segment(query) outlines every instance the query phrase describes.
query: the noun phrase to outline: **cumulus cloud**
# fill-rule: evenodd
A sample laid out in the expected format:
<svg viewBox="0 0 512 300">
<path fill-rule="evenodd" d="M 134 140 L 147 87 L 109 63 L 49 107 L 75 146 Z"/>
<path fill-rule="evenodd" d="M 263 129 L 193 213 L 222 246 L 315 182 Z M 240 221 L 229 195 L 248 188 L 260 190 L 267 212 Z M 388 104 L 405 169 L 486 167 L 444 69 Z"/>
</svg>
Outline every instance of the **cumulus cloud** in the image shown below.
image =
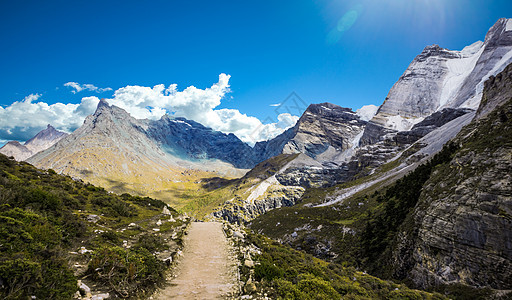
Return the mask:
<svg viewBox="0 0 512 300">
<path fill-rule="evenodd" d="M 108 99 L 109 103 L 120 107 L 126 110 L 133 116 L 140 119 L 146 118 L 151 119 L 157 119 L 167 112 L 175 116 L 190 119 L 216 130 L 237 135 L 241 140 L 250 144 L 275 137 L 286 129 L 294 125 L 299 118 L 286 113 L 278 115 L 278 122 L 263 124 L 258 118 L 246 115 L 235 109 L 215 109 L 220 105 L 221 101 L 230 91 L 229 79 L 230 75 L 220 73 L 218 82 L 214 84 L 209 88 L 201 89 L 190 86 L 179 92 L 176 84 L 172 84 L 166 87 L 162 84 L 152 87 L 134 86 L 126 86 L 115 91 L 113 99 Z"/>
<path fill-rule="evenodd" d="M 42 95 L 36 94 L 31 94 L 21 101 L 17 101 L 4 108 L 0 106 L 0 140 L 15 140 L 24 141 L 29 139 L 46 127 L 47 124 L 51 124 L 58 129 L 68 132 L 72 132 L 82 124 L 86 116 L 93 113 L 99 101 L 97 97 L 84 97 L 79 104 L 70 104 L 56 103 L 50 105 L 39 100 Z"/>
<path fill-rule="evenodd" d="M 134 117 L 140 119 L 158 119 L 167 113 L 175 116 L 190 119 L 216 130 L 237 135 L 241 140 L 251 145 L 256 142 L 273 138 L 297 123 L 298 117 L 287 113 L 278 114 L 276 122 L 270 117 L 262 121 L 255 117 L 246 115 L 235 109 L 217 109 L 223 99 L 230 91 L 229 79 L 230 75 L 220 73 L 218 82 L 208 88 L 202 89 L 190 86 L 180 91 L 175 83 L 167 86 L 161 84 L 153 87 L 135 86 L 127 86 L 119 89 L 114 92 L 113 98 L 107 100 L 111 105 L 115 105 L 124 109 Z M 10 140 L 14 139 L 22 141 L 30 138 L 50 124 L 58 129 L 71 132 L 80 126 L 87 115 L 94 113 L 96 107 L 99 101 L 98 97 L 83 97 L 80 104 L 68 104 L 58 103 L 50 105 L 39 100 L 41 96 L 37 94 L 28 95 L 23 101 L 18 101 L 5 108 L 0 108 L 0 139 Z M 75 93 L 84 90 L 98 90 L 97 87 L 70 82 L 65 85 L 73 88 Z"/>
<path fill-rule="evenodd" d="M 356 110 L 356 114 L 363 120 L 368 121 L 372 119 L 375 114 L 376 114 L 379 107 L 374 105 L 366 105 Z"/>
<path fill-rule="evenodd" d="M 80 84 L 76 82 L 68 82 L 64 84 L 64 86 L 73 88 L 72 89 L 72 93 L 76 94 L 77 93 L 85 90 L 98 92 L 99 93 L 112 90 L 113 89 L 109 87 L 105 88 L 99 88 L 95 86 L 92 84 Z"/>
</svg>

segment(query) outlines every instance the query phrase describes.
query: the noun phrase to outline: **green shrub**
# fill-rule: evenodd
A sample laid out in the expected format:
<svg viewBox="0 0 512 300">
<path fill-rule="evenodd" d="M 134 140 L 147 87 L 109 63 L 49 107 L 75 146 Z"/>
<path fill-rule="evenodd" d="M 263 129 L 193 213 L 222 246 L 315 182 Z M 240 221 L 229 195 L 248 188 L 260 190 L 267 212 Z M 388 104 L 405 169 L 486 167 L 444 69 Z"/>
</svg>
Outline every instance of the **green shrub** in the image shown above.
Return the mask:
<svg viewBox="0 0 512 300">
<path fill-rule="evenodd" d="M 3 257 L 0 260 L 0 277 L 3 281 L 4 287 L 0 289 L 0 298 L 5 299 L 27 299 L 41 280 L 41 264 L 24 258 L 16 258 L 12 259 Z"/>
<path fill-rule="evenodd" d="M 28 191 L 25 196 L 25 203 L 28 204 L 36 209 L 43 210 L 48 210 L 57 211 L 62 205 L 62 201 L 56 196 L 38 188 L 33 188 Z"/>
<path fill-rule="evenodd" d="M 275 279 L 272 283 L 277 295 L 280 299 L 307 299 L 305 294 L 301 291 L 299 290 L 297 285 L 291 282 L 281 278 L 277 278 L 279 279 Z"/>
<path fill-rule="evenodd" d="M 98 281 L 110 286 L 122 297 L 128 297 L 135 296 L 138 290 L 144 287 L 151 286 L 163 279 L 164 275 L 164 263 L 158 260 L 147 249 L 142 248 L 131 250 L 118 247 L 105 247 L 98 250 L 94 255 L 89 263 L 87 273 L 92 275 L 92 278 Z"/>
<path fill-rule="evenodd" d="M 144 248 L 148 250 L 150 252 L 154 252 L 164 250 L 167 248 L 163 239 L 161 236 L 153 235 L 150 234 L 146 235 L 142 235 L 139 239 L 135 246 L 135 248 Z"/>
<path fill-rule="evenodd" d="M 259 264 L 255 266 L 255 273 L 254 273 L 256 280 L 266 279 L 266 280 L 270 281 L 275 278 L 279 278 L 284 276 L 284 271 L 280 268 L 273 264 L 265 260 L 261 260 Z"/>
<path fill-rule="evenodd" d="M 335 290 L 329 282 L 310 274 L 302 275 L 301 278 L 297 285 L 299 290 L 303 292 L 306 295 L 307 299 L 316 299 L 320 300 L 327 299 L 340 299 L 341 295 Z"/>
<path fill-rule="evenodd" d="M 67 267 L 67 262 L 62 259 L 58 258 L 60 256 L 54 255 L 49 259 L 44 261 L 42 265 L 42 273 L 40 285 L 35 292 L 35 296 L 39 299 L 71 299 L 74 293 L 78 290 L 77 285 L 77 281 L 72 271 Z"/>
</svg>

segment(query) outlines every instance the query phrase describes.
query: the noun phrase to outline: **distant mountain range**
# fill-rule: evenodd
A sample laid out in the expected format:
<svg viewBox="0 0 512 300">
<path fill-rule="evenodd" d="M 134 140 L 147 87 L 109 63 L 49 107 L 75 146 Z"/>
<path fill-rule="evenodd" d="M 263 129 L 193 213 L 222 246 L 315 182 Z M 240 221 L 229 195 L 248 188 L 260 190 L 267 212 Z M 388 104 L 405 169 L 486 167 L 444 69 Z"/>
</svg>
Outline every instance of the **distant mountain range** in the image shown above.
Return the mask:
<svg viewBox="0 0 512 300">
<path fill-rule="evenodd" d="M 188 170 L 197 170 L 197 178 L 216 176 L 240 176 L 258 164 L 277 155 L 301 153 L 311 158 L 308 162 L 303 161 L 280 173 L 281 184 L 308 186 L 330 186 L 369 174 L 377 167 L 388 161 L 433 131 L 437 132 L 439 139 L 433 144 L 423 139 L 424 155 L 428 156 L 440 150 L 442 144 L 454 136 L 472 118 L 463 116 L 472 115 L 480 103 L 484 82 L 504 69 L 512 60 L 512 39 L 511 20 L 501 18 L 488 32 L 483 42 L 477 42 L 459 51 L 446 50 L 436 45 L 428 46 L 413 61 L 393 87 L 373 118 L 369 122 L 350 109 L 327 103 L 309 105 L 295 126 L 270 140 L 256 143 L 252 148 L 234 135 L 215 131 L 191 120 L 164 115 L 160 120 L 136 120 L 125 111 L 102 100 L 95 113 L 85 120 L 84 125 L 68 136 L 48 133 L 50 127 L 41 133 L 46 139 L 35 148 L 29 146 L 42 138 L 37 137 L 23 145 L 11 142 L 4 146 L 0 152 L 32 163 L 41 168 L 52 168 L 57 171 L 88 180 L 103 178 L 95 184 L 104 184 L 109 180 L 128 182 L 139 182 L 141 176 L 167 182 L 182 181 L 181 174 Z M 128 190 L 144 192 L 165 188 L 159 184 L 137 183 Z"/>
<path fill-rule="evenodd" d="M 57 130 L 52 126 L 48 124 L 47 128 L 37 133 L 34 137 L 22 144 L 16 141 L 11 141 L 6 144 L 0 148 L 0 153 L 5 155 L 14 157 L 16 160 L 20 161 L 25 160 L 37 153 L 48 148 L 56 143 L 66 136 L 68 134 Z"/>
</svg>

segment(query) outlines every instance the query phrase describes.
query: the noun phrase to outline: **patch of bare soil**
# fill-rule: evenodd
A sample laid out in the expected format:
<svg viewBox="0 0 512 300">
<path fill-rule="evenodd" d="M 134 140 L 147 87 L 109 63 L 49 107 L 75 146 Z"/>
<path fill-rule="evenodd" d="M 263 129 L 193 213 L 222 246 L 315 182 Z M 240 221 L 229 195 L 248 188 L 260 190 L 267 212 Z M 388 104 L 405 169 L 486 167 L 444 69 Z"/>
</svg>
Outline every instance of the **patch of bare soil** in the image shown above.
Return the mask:
<svg viewBox="0 0 512 300">
<path fill-rule="evenodd" d="M 213 222 L 193 222 L 184 241 L 184 245 L 183 254 L 178 263 L 177 271 L 174 277 L 169 279 L 171 284 L 154 296 L 153 299 L 222 299 L 231 298 L 236 292 L 238 281 L 238 276 L 237 263 L 232 254 L 232 248 L 224 234 L 221 223 Z"/>
</svg>

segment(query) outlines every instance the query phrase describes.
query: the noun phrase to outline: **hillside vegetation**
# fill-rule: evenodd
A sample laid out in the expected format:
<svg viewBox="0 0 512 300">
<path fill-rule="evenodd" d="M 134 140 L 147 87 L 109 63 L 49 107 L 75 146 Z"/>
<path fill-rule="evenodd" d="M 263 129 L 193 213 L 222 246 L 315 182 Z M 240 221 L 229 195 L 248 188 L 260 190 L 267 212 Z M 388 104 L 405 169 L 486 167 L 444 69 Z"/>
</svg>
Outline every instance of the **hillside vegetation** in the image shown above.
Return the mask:
<svg viewBox="0 0 512 300">
<path fill-rule="evenodd" d="M 88 292 L 84 285 L 80 291 L 77 284 L 77 278 L 93 290 L 100 291 L 125 298 L 136 297 L 151 292 L 157 284 L 163 281 L 167 269 L 181 243 L 181 236 L 186 226 L 186 220 L 160 200 L 108 193 L 102 188 L 74 180 L 67 176 L 56 175 L 53 170 L 43 171 L 23 162 L 18 162 L 0 154 L 0 299 L 26 299 L 34 296 L 38 299 L 69 299 L 78 291 L 84 295 Z M 167 252 L 167 264 L 156 252 Z M 163 223 L 159 226 L 155 224 L 160 218 Z M 169 213 L 162 216 L 164 207 Z"/>
<path fill-rule="evenodd" d="M 409 289 L 405 285 L 379 279 L 363 272 L 358 271 L 352 267 L 346 267 L 336 263 L 328 262 L 314 257 L 301 251 L 298 251 L 262 236 L 246 230 L 245 239 L 238 242 L 238 246 L 242 249 L 249 249 L 241 268 L 241 280 L 247 283 L 244 289 L 246 293 L 251 293 L 258 297 L 266 295 L 272 299 L 401 299 L 445 299 L 445 297 L 439 294 Z M 254 267 L 250 262 L 248 265 L 247 260 L 254 261 Z"/>
</svg>

